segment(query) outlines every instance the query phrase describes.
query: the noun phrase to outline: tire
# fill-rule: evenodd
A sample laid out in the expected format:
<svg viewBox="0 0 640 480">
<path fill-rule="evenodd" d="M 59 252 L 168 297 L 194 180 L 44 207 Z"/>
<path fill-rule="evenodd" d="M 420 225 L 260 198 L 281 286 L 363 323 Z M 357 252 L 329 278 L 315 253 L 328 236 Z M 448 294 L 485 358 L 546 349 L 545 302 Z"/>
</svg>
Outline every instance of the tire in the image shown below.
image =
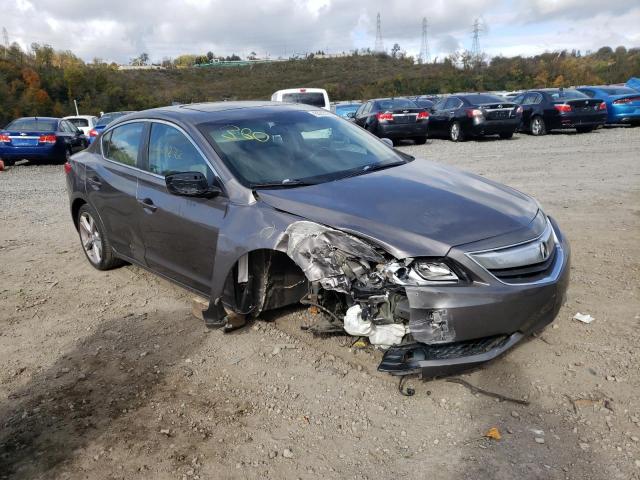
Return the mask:
<svg viewBox="0 0 640 480">
<path fill-rule="evenodd" d="M 451 125 L 449 131 L 449 139 L 454 142 L 462 142 L 465 140 L 465 136 L 461 126 L 459 122 L 455 121 Z"/>
<path fill-rule="evenodd" d="M 546 125 L 543 118 L 537 114 L 536 116 L 532 117 L 530 122 L 529 129 L 532 135 L 537 136 L 542 136 L 546 134 Z"/>
<path fill-rule="evenodd" d="M 588 133 L 594 130 L 594 127 L 590 126 L 585 126 L 581 127 L 576 127 L 577 134 L 578 133 Z"/>
<path fill-rule="evenodd" d="M 77 221 L 78 229 L 81 245 L 89 263 L 95 268 L 102 271 L 112 269 L 125 263 L 115 256 L 108 237 L 104 229 L 94 208 L 86 203 L 79 208 Z"/>
<path fill-rule="evenodd" d="M 70 148 L 66 148 L 64 154 L 59 161 L 60 164 L 63 164 L 69 161 L 71 156 L 71 152 Z"/>
<path fill-rule="evenodd" d="M 499 135 L 501 139 L 511 139 L 513 136 L 513 132 L 502 132 L 504 133 L 500 133 Z"/>
<path fill-rule="evenodd" d="M 402 139 L 394 138 L 389 139 L 392 141 L 394 147 L 399 145 L 399 144 L 401 140 Z"/>
<path fill-rule="evenodd" d="M 14 166 L 15 162 L 15 160 L 11 159 L 13 160 L 6 159 L 2 159 L 4 163 L 5 167 L 7 167 Z"/>
<path fill-rule="evenodd" d="M 427 137 L 422 137 L 418 138 L 415 138 L 414 141 L 416 145 L 423 145 L 426 143 L 427 139 Z"/>
</svg>

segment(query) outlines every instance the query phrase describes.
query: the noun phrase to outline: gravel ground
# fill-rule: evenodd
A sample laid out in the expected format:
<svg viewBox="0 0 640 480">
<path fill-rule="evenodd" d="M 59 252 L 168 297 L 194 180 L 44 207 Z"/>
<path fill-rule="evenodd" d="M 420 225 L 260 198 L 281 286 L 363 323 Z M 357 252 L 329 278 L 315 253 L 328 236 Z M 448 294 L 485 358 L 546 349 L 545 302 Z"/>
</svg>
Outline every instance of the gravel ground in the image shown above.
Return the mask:
<svg viewBox="0 0 640 480">
<path fill-rule="evenodd" d="M 640 479 L 639 259 L 640 255 L 640 128 L 611 128 L 584 135 L 554 134 L 540 139 L 520 134 L 508 141 L 486 140 L 456 144 L 436 139 L 423 146 L 401 146 L 407 152 L 476 172 L 534 195 L 563 228 L 573 247 L 572 279 L 568 302 L 550 327 L 496 361 L 462 377 L 476 386 L 530 401 L 529 407 L 499 402 L 443 380 L 428 382 L 410 380 L 416 396 L 400 396 L 396 379 L 376 372 L 380 352 L 353 349 L 349 337 L 315 338 L 299 329 L 316 318 L 300 307 L 272 313 L 243 330 L 228 335 L 208 330 L 190 314 L 191 295 L 137 267 L 129 266 L 105 273 L 92 269 L 84 257 L 69 217 L 62 167 L 21 164 L 0 174 L 0 401 L 0 478 L 80 479 L 341 478 L 366 479 L 401 477 L 441 479 Z M 571 319 L 578 312 L 591 314 L 596 320 L 588 325 Z M 493 426 L 503 435 L 500 441 L 482 437 Z"/>
</svg>

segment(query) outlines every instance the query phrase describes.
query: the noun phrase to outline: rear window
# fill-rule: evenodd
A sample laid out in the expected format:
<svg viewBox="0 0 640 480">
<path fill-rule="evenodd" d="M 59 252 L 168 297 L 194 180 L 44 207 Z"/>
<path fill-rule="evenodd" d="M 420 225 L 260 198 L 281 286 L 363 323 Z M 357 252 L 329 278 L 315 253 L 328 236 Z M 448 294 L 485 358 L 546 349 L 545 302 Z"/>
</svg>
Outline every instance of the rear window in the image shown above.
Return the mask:
<svg viewBox="0 0 640 480">
<path fill-rule="evenodd" d="M 15 130 L 37 132 L 42 132 L 57 131 L 57 120 L 33 118 L 23 118 L 12 121 L 6 128 L 6 130 Z"/>
<path fill-rule="evenodd" d="M 626 87 L 608 87 L 606 88 L 601 88 L 599 89 L 603 91 L 609 95 L 618 95 L 637 94 L 638 92 L 630 88 Z"/>
<path fill-rule="evenodd" d="M 289 93 L 283 94 L 282 98 L 283 102 L 292 103 L 297 103 L 309 105 L 319 107 L 325 107 L 325 99 L 323 93 L 319 92 L 298 92 L 296 93 Z"/>
<path fill-rule="evenodd" d="M 77 127 L 88 127 L 89 123 L 87 119 L 77 118 L 66 119 L 68 121 Z"/>
<path fill-rule="evenodd" d="M 478 94 L 476 95 L 468 95 L 464 97 L 469 101 L 474 104 L 481 105 L 479 104 L 500 103 L 506 100 L 499 97 L 492 95 L 486 95 Z"/>
<path fill-rule="evenodd" d="M 356 112 L 360 106 L 360 104 L 351 104 L 347 105 L 336 105 L 335 110 L 338 115 L 345 115 L 348 113 L 352 112 Z"/>
<path fill-rule="evenodd" d="M 573 89 L 566 89 L 562 90 L 549 91 L 547 92 L 552 99 L 555 100 L 582 99 L 590 98 L 581 92 Z"/>
<path fill-rule="evenodd" d="M 388 110 L 406 108 L 415 108 L 417 107 L 416 103 L 410 100 L 406 99 L 389 99 L 385 100 L 380 100 L 376 102 L 380 110 Z"/>
</svg>

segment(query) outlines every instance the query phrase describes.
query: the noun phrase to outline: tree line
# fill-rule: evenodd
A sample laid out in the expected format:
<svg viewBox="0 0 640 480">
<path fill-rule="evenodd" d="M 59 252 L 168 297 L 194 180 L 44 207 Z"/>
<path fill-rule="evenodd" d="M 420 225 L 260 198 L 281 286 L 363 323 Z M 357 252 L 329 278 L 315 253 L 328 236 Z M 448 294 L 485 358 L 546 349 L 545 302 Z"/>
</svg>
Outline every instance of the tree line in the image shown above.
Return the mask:
<svg viewBox="0 0 640 480">
<path fill-rule="evenodd" d="M 185 68 L 169 68 L 161 70 L 118 70 L 118 66 L 100 61 L 85 62 L 69 51 L 56 51 L 51 46 L 34 44 L 27 52 L 15 43 L 8 48 L 0 47 L 0 126 L 19 116 L 63 116 L 75 113 L 72 100 L 77 100 L 81 114 L 98 114 L 102 111 L 137 110 L 172 104 L 223 100 L 268 99 L 275 90 L 301 86 L 326 88 L 332 100 L 362 99 L 389 96 L 444 93 L 466 91 L 513 90 L 553 86 L 566 87 L 574 85 L 622 83 L 633 76 L 640 76 L 640 48 L 604 47 L 595 52 L 582 54 L 578 51 L 549 52 L 529 57 L 510 57 L 476 58 L 468 52 L 456 53 L 436 62 L 417 65 L 410 56 L 356 53 L 346 57 L 321 59 L 310 56 L 306 59 L 224 68 L 208 67 L 190 68 L 198 57 L 201 63 L 213 55 L 177 57 L 186 62 Z"/>
</svg>

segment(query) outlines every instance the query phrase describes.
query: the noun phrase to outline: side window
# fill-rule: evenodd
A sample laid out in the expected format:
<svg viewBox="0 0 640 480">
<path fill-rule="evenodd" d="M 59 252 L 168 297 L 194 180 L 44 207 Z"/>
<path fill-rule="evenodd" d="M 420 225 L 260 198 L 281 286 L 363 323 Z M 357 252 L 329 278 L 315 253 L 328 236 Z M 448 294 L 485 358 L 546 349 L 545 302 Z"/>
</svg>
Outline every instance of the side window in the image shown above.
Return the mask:
<svg viewBox="0 0 640 480">
<path fill-rule="evenodd" d="M 584 90 L 580 90 L 581 92 L 585 94 L 591 98 L 594 98 L 595 96 L 595 92 L 592 90 L 582 89 Z"/>
<path fill-rule="evenodd" d="M 439 100 L 438 100 L 433 107 L 433 109 L 434 111 L 441 110 L 443 109 L 445 104 L 446 100 L 447 99 L 443 98 Z"/>
<path fill-rule="evenodd" d="M 363 112 L 362 110 L 362 115 L 366 115 L 371 111 L 372 103 L 373 102 L 367 102 L 364 107 Z"/>
<path fill-rule="evenodd" d="M 138 122 L 123 125 L 112 130 L 107 137 L 103 138 L 103 152 L 106 158 L 130 166 L 137 166 L 138 154 L 144 128 L 144 124 Z"/>
<path fill-rule="evenodd" d="M 79 133 L 79 129 L 73 124 L 71 122 L 65 121 L 63 122 L 68 132 L 71 133 L 75 134 Z"/>
<path fill-rule="evenodd" d="M 446 101 L 444 107 L 445 110 L 453 109 L 457 109 L 460 105 L 460 100 L 457 98 L 453 97 L 449 97 Z"/>
<path fill-rule="evenodd" d="M 67 122 L 63 120 L 64 121 L 60 121 L 59 126 L 59 131 L 61 131 L 67 133 L 71 133 L 70 129 L 67 126 Z"/>
<path fill-rule="evenodd" d="M 523 105 L 529 105 L 534 104 L 537 94 L 533 93 L 527 93 L 524 97 L 523 101 L 522 102 Z"/>
<path fill-rule="evenodd" d="M 177 129 L 169 125 L 158 123 L 152 123 L 148 154 L 148 170 L 153 173 L 164 176 L 171 173 L 186 172 L 199 172 L 205 175 L 211 182 L 213 178 L 213 173 L 204 158 L 187 137 Z"/>
<path fill-rule="evenodd" d="M 539 104 L 542 102 L 543 98 L 541 94 L 537 93 L 536 92 L 535 97 L 532 102 L 534 104 Z"/>
<path fill-rule="evenodd" d="M 513 100 L 514 103 L 519 104 L 523 104 L 524 96 L 523 94 L 519 94 L 521 95 L 517 95 Z"/>
</svg>

